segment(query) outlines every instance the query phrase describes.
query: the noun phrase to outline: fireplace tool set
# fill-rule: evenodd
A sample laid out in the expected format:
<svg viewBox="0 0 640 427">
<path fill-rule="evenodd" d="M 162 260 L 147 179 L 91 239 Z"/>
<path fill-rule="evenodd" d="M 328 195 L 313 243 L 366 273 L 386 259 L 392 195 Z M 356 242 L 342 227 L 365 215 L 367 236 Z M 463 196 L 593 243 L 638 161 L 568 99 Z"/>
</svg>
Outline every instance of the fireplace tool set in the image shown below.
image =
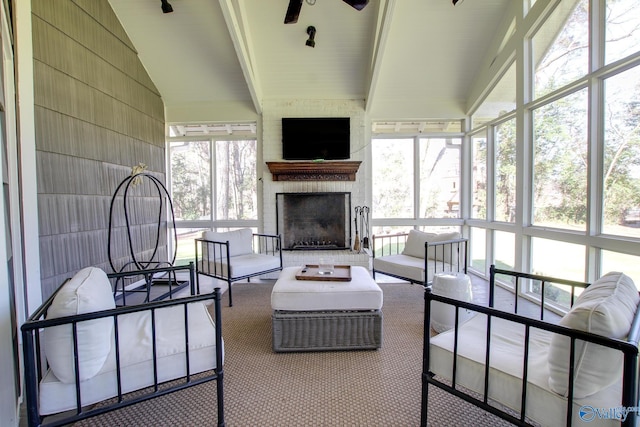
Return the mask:
<svg viewBox="0 0 640 427">
<path fill-rule="evenodd" d="M 370 246 L 369 227 L 369 207 L 365 206 L 355 206 L 355 215 L 354 219 L 355 227 L 355 236 L 354 241 L 353 250 L 357 252 L 362 252 L 362 250 L 368 250 Z M 361 237 L 359 233 L 359 229 L 362 234 Z"/>
</svg>

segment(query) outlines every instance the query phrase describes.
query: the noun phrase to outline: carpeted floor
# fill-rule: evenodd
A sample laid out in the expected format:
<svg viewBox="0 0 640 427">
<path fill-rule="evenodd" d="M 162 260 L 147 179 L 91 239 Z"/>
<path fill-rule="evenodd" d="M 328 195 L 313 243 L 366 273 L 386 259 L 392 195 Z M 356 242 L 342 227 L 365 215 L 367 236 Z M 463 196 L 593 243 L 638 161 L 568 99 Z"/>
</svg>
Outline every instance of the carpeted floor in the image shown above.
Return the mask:
<svg viewBox="0 0 640 427">
<path fill-rule="evenodd" d="M 227 299 L 223 298 L 223 334 L 225 342 L 225 411 L 227 426 L 278 426 L 418 426 L 420 418 L 423 297 L 422 287 L 408 284 L 381 284 L 384 294 L 383 346 L 380 350 L 291 353 L 274 353 L 271 348 L 271 334 L 270 283 L 234 284 L 234 307 L 226 307 Z M 201 385 L 87 420 L 77 425 L 95 426 L 211 426 L 216 424 L 215 383 Z M 431 426 L 486 426 L 507 425 L 505 422 L 433 387 L 430 394 L 429 419 Z"/>
</svg>

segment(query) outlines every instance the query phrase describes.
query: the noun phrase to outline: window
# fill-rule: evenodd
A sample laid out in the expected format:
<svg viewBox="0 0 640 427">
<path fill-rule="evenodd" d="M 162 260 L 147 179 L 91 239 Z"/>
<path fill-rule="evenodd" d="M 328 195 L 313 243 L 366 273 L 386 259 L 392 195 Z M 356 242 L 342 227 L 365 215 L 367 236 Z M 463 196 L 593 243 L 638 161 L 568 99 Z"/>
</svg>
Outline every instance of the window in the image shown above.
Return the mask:
<svg viewBox="0 0 640 427">
<path fill-rule="evenodd" d="M 605 63 L 610 63 L 634 53 L 637 52 L 640 41 L 640 0 L 606 0 L 606 14 L 607 18 L 605 24 L 606 41 L 605 48 Z"/>
<path fill-rule="evenodd" d="M 588 73 L 589 48 L 589 0 L 569 0 L 560 2 L 552 14 L 533 38 L 533 46 L 535 69 L 535 97 L 537 98 L 547 94 L 575 80 L 584 76 Z"/>
<path fill-rule="evenodd" d="M 534 168 L 533 172 L 534 212 L 533 220 L 535 225 L 569 229 L 585 230 L 587 213 L 587 166 L 588 162 L 587 127 L 587 90 L 584 89 L 537 109 L 533 113 L 534 143 Z"/>
<path fill-rule="evenodd" d="M 512 233 L 500 231 L 495 231 L 494 234 L 495 262 L 497 268 L 513 270 L 515 266 L 515 235 Z"/>
<path fill-rule="evenodd" d="M 211 167 L 210 156 L 210 143 L 206 141 L 196 141 L 190 142 L 179 141 L 170 143 L 171 175 L 171 191 L 176 220 L 211 220 L 211 186 L 210 171 Z"/>
<path fill-rule="evenodd" d="M 495 184 L 495 221 L 511 222 L 515 222 L 516 198 L 516 151 L 515 118 L 497 126 L 495 134 L 496 155 L 495 170 L 496 179 Z"/>
<path fill-rule="evenodd" d="M 411 122 L 372 122 L 372 131 L 374 135 L 371 146 L 372 166 L 372 216 L 371 225 L 374 234 L 394 234 L 416 229 L 432 232 L 460 231 L 462 223 L 460 207 L 462 125 L 462 121 L 431 120 Z"/>
<path fill-rule="evenodd" d="M 216 166 L 215 170 L 216 182 L 216 220 L 257 220 L 257 195 L 256 188 L 257 184 L 256 167 L 256 140 L 240 140 L 238 141 L 216 141 Z"/>
<path fill-rule="evenodd" d="M 448 139 L 442 138 L 419 138 L 420 198 L 420 218 L 442 218 L 447 217 L 456 218 L 460 216 L 459 206 L 460 202 L 460 154 L 461 138 Z"/>
<path fill-rule="evenodd" d="M 484 274 L 487 274 L 486 234 L 486 230 L 483 228 L 472 227 L 470 231 L 470 246 L 469 250 L 470 256 L 470 267 Z"/>
<path fill-rule="evenodd" d="M 471 218 L 486 219 L 487 211 L 487 141 L 484 131 L 482 134 L 476 134 L 471 137 L 473 154 L 472 163 L 472 195 L 473 199 L 472 201 Z"/>
<path fill-rule="evenodd" d="M 577 244 L 569 243 L 563 241 L 540 238 L 532 238 L 532 270 L 535 274 L 539 274 L 571 280 L 581 281 L 585 281 L 585 247 Z"/>
<path fill-rule="evenodd" d="M 245 124 L 174 124 L 169 126 L 170 134 L 168 138 L 170 170 L 170 187 L 176 220 L 178 238 L 177 247 L 177 259 L 182 262 L 193 260 L 195 247 L 193 240 L 201 235 L 202 230 L 212 229 L 222 231 L 243 227 L 256 228 L 258 216 L 257 189 L 257 142 L 255 137 L 256 127 L 252 122 Z"/>
<path fill-rule="evenodd" d="M 623 272 L 633 280 L 636 286 L 640 290 L 640 256 L 634 255 L 630 255 L 617 252 L 602 250 L 602 269 L 601 273 L 604 274 L 613 271 Z"/>
<path fill-rule="evenodd" d="M 604 125 L 604 151 L 603 184 L 604 199 L 603 214 L 603 233 L 616 235 L 640 237 L 640 67 L 636 67 L 609 78 L 605 80 Z"/>
<path fill-rule="evenodd" d="M 372 214 L 374 218 L 414 218 L 414 173 L 413 156 L 414 148 L 413 139 L 374 139 L 372 147 L 372 170 L 374 171 L 372 179 L 373 196 L 372 201 Z"/>
</svg>

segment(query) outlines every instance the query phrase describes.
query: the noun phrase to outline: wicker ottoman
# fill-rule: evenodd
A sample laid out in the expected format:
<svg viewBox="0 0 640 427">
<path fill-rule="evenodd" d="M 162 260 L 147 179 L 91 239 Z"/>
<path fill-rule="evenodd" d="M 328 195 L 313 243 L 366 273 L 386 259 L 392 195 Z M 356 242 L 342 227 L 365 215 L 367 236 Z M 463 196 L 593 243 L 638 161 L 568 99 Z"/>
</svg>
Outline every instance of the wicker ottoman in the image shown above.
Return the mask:
<svg viewBox="0 0 640 427">
<path fill-rule="evenodd" d="M 351 281 L 343 282 L 304 280 L 297 280 L 295 276 L 302 267 L 286 267 L 281 273 L 273 288 L 271 296 L 272 313 L 272 343 L 274 352 L 346 350 L 376 349 L 382 346 L 382 291 L 365 268 L 358 266 L 351 266 Z"/>
</svg>

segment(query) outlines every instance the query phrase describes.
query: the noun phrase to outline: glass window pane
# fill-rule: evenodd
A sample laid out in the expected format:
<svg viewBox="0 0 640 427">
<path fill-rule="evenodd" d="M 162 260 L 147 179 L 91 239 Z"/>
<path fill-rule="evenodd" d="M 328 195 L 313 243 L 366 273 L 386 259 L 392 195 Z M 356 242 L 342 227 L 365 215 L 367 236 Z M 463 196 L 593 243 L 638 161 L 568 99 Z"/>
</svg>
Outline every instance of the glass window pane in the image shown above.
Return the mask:
<svg viewBox="0 0 640 427">
<path fill-rule="evenodd" d="M 589 0 L 568 0 L 560 2 L 553 12 L 533 38 L 533 50 L 535 69 L 535 98 L 539 97 L 549 93 L 587 74 L 588 70 L 589 50 Z"/>
<path fill-rule="evenodd" d="M 487 183 L 487 145 L 486 134 L 472 136 L 473 163 L 472 168 L 472 195 L 473 199 L 471 213 L 471 218 L 486 219 Z"/>
<path fill-rule="evenodd" d="M 562 241 L 539 238 L 532 238 L 532 273 L 539 274 L 559 278 L 578 281 L 585 281 L 585 246 L 569 243 Z"/>
<path fill-rule="evenodd" d="M 605 63 L 608 64 L 638 51 L 640 46 L 640 0 L 609 0 L 606 2 L 605 41 Z"/>
<path fill-rule="evenodd" d="M 640 67 L 634 68 L 605 80 L 605 101 L 604 126 L 605 130 L 603 183 L 604 193 L 604 214 L 603 233 L 625 236 L 640 237 Z"/>
<path fill-rule="evenodd" d="M 532 270 L 534 274 L 539 274 L 552 277 L 578 281 L 585 281 L 585 246 L 573 244 L 560 241 L 538 238 L 532 238 Z M 545 301 L 550 302 L 566 310 L 570 308 L 571 292 L 571 288 L 559 285 L 545 286 Z M 542 290 L 540 283 L 534 283 L 529 291 L 540 296 Z M 579 295 L 580 291 L 576 290 L 576 295 Z"/>
<path fill-rule="evenodd" d="M 414 218 L 414 190 L 413 139 L 373 139 L 372 144 L 372 170 L 374 171 L 372 181 L 372 217 L 377 218 Z"/>
<path fill-rule="evenodd" d="M 202 233 L 205 229 L 199 228 L 177 228 L 177 238 L 176 265 L 185 265 L 192 261 L 195 262 L 195 239 L 201 237 Z"/>
<path fill-rule="evenodd" d="M 483 273 L 487 274 L 486 257 L 486 230 L 482 228 L 474 228 L 476 227 L 470 229 L 470 255 L 471 257 L 470 266 L 474 269 Z"/>
<path fill-rule="evenodd" d="M 601 270 L 603 275 L 612 271 L 622 272 L 631 278 L 634 282 L 637 288 L 640 289 L 640 256 L 629 255 L 616 252 L 602 250 L 602 268 Z"/>
<path fill-rule="evenodd" d="M 495 135 L 496 155 L 496 163 L 495 168 L 496 172 L 495 193 L 495 221 L 511 222 L 515 222 L 516 194 L 516 128 L 515 119 L 512 119 L 496 127 Z"/>
<path fill-rule="evenodd" d="M 242 140 L 238 141 L 216 141 L 216 220 L 240 220 L 257 219 L 257 205 L 256 140 Z"/>
<path fill-rule="evenodd" d="M 211 219 L 211 212 L 210 155 L 210 145 L 208 141 L 196 141 L 192 142 L 171 142 L 170 147 L 171 177 L 171 192 L 176 220 L 188 220 Z"/>
<path fill-rule="evenodd" d="M 459 209 L 460 195 L 459 191 L 460 181 L 460 150 L 461 142 L 460 138 L 419 138 L 420 174 L 420 218 L 457 218 L 461 215 Z"/>
<path fill-rule="evenodd" d="M 585 230 L 587 211 L 587 173 L 588 151 L 587 139 L 588 123 L 588 94 L 586 89 L 541 107 L 533 112 L 534 143 L 534 211 L 533 224 L 567 229 Z"/>
<path fill-rule="evenodd" d="M 498 231 L 494 231 L 494 242 L 495 264 L 497 268 L 509 270 L 513 270 L 515 265 L 515 236 L 513 233 Z"/>
</svg>

